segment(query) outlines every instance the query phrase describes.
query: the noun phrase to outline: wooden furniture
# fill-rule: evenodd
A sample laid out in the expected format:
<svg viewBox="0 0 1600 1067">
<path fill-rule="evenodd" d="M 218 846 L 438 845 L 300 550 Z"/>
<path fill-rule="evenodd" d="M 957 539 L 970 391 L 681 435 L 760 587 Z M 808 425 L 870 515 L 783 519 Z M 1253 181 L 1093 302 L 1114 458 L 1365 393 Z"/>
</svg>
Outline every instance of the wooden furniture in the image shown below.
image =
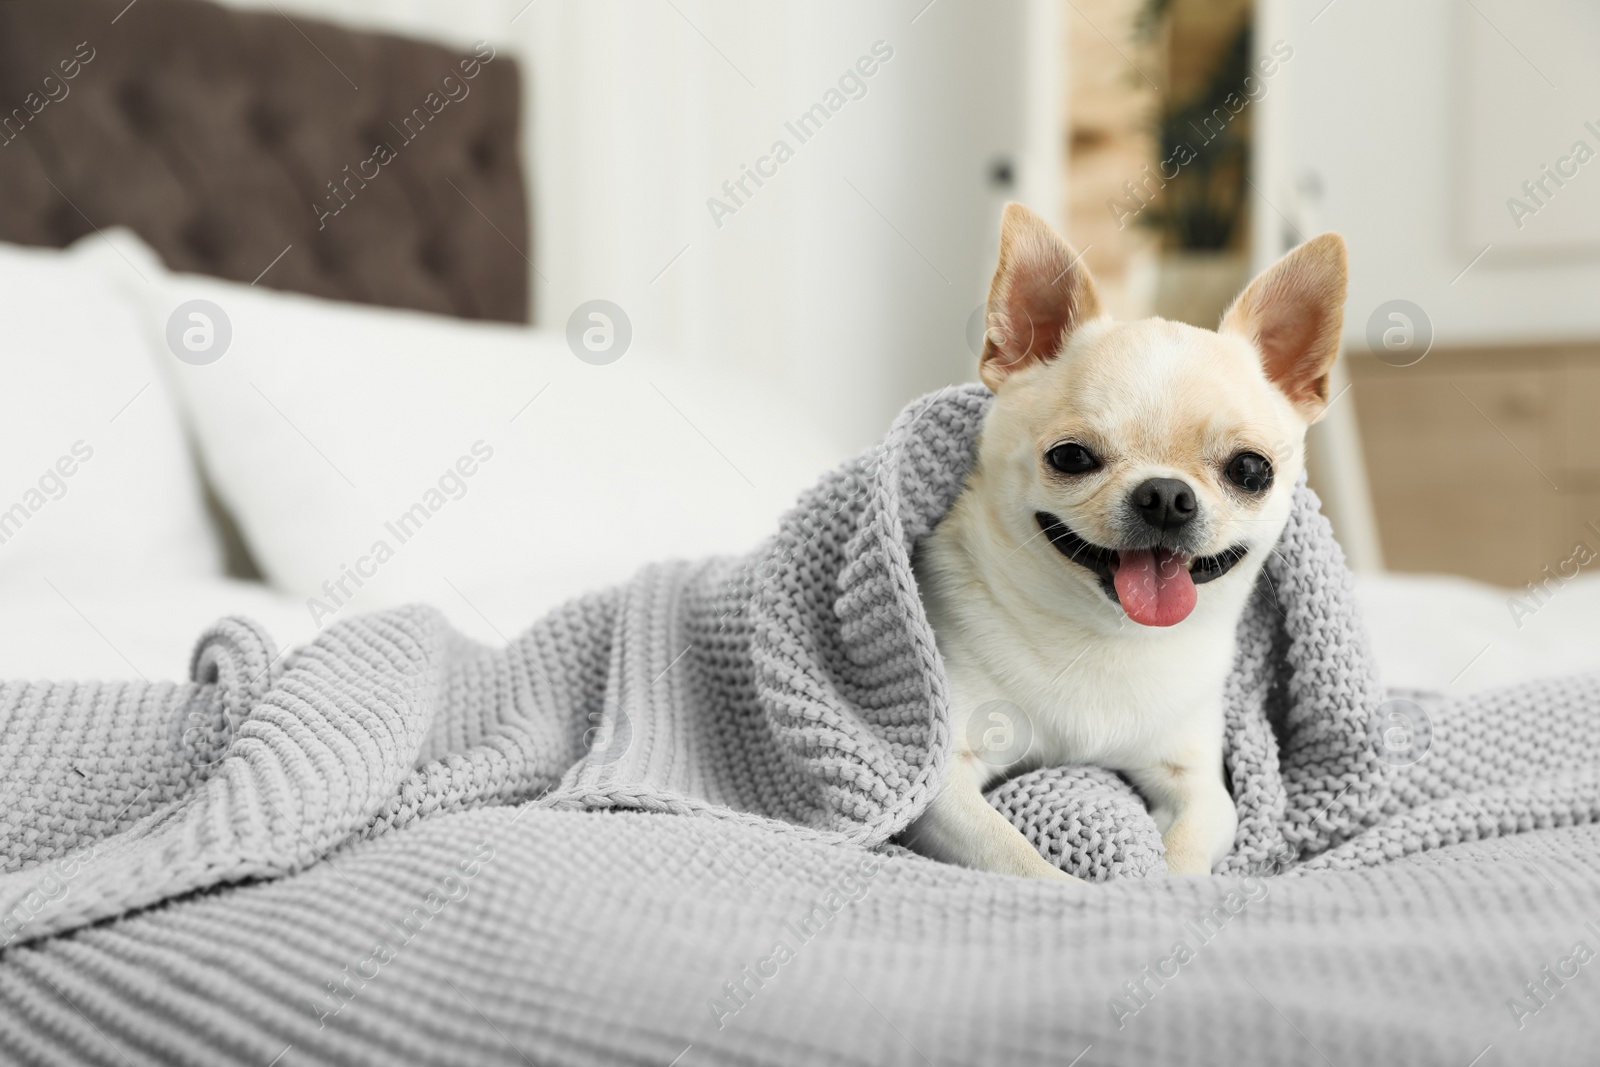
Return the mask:
<svg viewBox="0 0 1600 1067">
<path fill-rule="evenodd" d="M 1545 568 L 1557 575 L 1593 552 L 1600 567 L 1600 350 L 1593 346 L 1434 350 L 1412 367 L 1392 367 L 1363 352 L 1348 356 L 1367 468 L 1388 568 L 1402 571 L 1454 572 L 1516 589 L 1543 579 Z"/>
</svg>

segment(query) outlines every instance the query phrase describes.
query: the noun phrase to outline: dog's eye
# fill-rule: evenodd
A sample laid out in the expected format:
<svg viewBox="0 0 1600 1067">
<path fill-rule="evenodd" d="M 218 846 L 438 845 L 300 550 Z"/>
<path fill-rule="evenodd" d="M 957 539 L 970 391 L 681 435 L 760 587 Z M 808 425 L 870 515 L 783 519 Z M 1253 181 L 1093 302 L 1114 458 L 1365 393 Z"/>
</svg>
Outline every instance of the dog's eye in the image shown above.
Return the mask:
<svg viewBox="0 0 1600 1067">
<path fill-rule="evenodd" d="M 1273 473 L 1270 461 L 1259 454 L 1247 451 L 1235 455 L 1228 463 L 1224 472 L 1229 481 L 1245 492 L 1252 494 L 1264 492 L 1272 483 Z"/>
<path fill-rule="evenodd" d="M 1057 471 L 1068 474 L 1080 474 L 1089 472 L 1098 468 L 1100 464 L 1096 457 L 1085 447 L 1076 443 L 1064 443 L 1052 447 L 1046 454 L 1046 461 Z"/>
</svg>

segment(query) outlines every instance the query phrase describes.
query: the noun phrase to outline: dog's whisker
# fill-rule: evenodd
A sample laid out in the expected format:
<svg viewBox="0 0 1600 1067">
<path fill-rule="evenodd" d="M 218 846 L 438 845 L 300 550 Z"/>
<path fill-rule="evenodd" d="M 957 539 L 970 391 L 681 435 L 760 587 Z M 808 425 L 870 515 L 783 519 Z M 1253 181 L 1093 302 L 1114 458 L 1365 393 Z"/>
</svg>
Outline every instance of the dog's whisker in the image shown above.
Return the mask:
<svg viewBox="0 0 1600 1067">
<path fill-rule="evenodd" d="M 1016 546 L 1007 557 L 1013 556 L 1025 546 L 1031 543 L 1046 532 L 1042 527 L 1041 529 L 1025 541 Z"/>
</svg>

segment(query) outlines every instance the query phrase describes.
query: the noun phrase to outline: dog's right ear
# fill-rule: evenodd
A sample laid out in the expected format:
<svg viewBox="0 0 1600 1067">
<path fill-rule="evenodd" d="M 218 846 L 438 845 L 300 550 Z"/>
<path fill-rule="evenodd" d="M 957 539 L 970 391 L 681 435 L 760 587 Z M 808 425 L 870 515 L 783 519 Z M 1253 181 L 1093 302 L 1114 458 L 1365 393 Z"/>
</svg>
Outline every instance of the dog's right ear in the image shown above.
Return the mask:
<svg viewBox="0 0 1600 1067">
<path fill-rule="evenodd" d="M 1036 214 L 1017 202 L 1007 204 L 1002 220 L 1000 258 L 987 300 L 985 341 L 978 372 L 985 385 L 995 392 L 1008 375 L 1027 365 L 1056 358 L 1073 329 L 1103 313 L 1092 278 L 1079 255 Z"/>
<path fill-rule="evenodd" d="M 1224 315 L 1218 331 L 1243 336 L 1258 348 L 1267 377 L 1281 390 L 1308 424 L 1319 420 L 1329 404 L 1329 371 L 1339 353 L 1348 273 L 1345 241 L 1336 233 L 1324 233 L 1296 247 L 1255 278 Z"/>
</svg>

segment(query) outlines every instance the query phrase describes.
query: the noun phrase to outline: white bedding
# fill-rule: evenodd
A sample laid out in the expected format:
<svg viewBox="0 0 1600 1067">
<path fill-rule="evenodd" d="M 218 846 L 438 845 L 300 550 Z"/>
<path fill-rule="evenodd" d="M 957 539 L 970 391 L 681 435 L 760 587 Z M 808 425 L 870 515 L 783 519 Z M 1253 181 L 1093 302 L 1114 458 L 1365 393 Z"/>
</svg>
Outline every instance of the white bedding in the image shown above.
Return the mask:
<svg viewBox="0 0 1600 1067">
<path fill-rule="evenodd" d="M 185 678 L 193 640 L 204 627 L 223 614 L 249 614 L 264 624 L 283 649 L 311 638 L 317 630 L 304 601 L 257 584 L 220 578 L 107 585 L 103 582 L 50 587 L 41 582 L 11 584 L 0 607 L 0 678 Z M 1358 589 L 1386 682 L 1392 685 L 1468 691 L 1538 676 L 1600 668 L 1600 577 L 1582 577 L 1559 589 L 1518 629 L 1508 603 L 1512 592 L 1458 578 L 1420 575 L 1385 575 L 1359 579 Z M 515 582 L 469 593 L 471 605 L 458 598 L 437 603 L 456 626 L 492 644 L 515 634 L 562 598 Z M 619 568 L 614 580 L 626 578 L 626 568 Z"/>
<path fill-rule="evenodd" d="M 37 578 L 8 583 L 0 613 L 0 679 L 187 679 L 188 657 L 201 630 L 222 615 L 241 614 L 257 618 L 280 643 L 305 641 L 315 632 L 304 607 L 258 583 L 219 578 L 121 584 L 45 582 Z"/>
<path fill-rule="evenodd" d="M 127 581 L 113 584 L 102 580 L 26 580 L 8 583 L 0 610 L 0 679 L 181 679 L 187 677 L 189 655 L 200 632 L 221 616 L 232 614 L 251 616 L 267 628 L 282 651 L 310 640 L 320 631 L 304 598 L 278 591 L 256 582 L 217 577 L 182 581 Z M 541 593 L 530 579 L 463 591 L 466 596 L 434 602 L 458 629 L 488 643 L 503 643 L 566 597 L 566 590 Z M 597 574 L 596 586 L 628 578 L 632 563 L 618 566 L 615 576 Z"/>
<path fill-rule="evenodd" d="M 1600 575 L 1580 576 L 1542 596 L 1542 606 L 1523 592 L 1502 589 L 1458 577 L 1439 575 L 1384 575 L 1358 578 L 1358 591 L 1386 684 L 1465 692 L 1532 678 L 1600 668 Z M 1513 600 L 1523 607 L 1514 613 Z"/>
<path fill-rule="evenodd" d="M 500 642 L 564 599 L 628 578 L 647 561 L 748 551 L 768 533 L 799 493 L 853 449 L 820 435 L 814 418 L 771 382 L 754 375 L 711 374 L 674 354 L 636 343 L 610 362 L 581 359 L 564 333 L 345 304 L 166 271 L 155 253 L 130 232 L 112 229 L 65 251 L 0 249 L 0 279 L 53 272 L 50 285 L 18 301 L 0 285 L 0 312 L 31 326 L 0 348 L 0 372 L 25 384 L 0 427 L 0 677 L 181 678 L 196 634 L 221 614 L 254 614 L 288 647 L 349 614 L 412 601 L 435 603 L 465 632 Z M 264 586 L 227 581 L 201 506 L 196 464 L 183 444 L 185 422 L 190 443 L 266 578 Z M 96 448 L 88 471 L 33 484 L 79 434 Z M 5 503 L 36 498 L 38 514 L 6 519 Z M 43 410 L 41 395 L 85 410 Z M 64 319 L 76 328 L 51 335 L 49 325 Z M 100 309 L 100 317 L 73 314 L 77 304 Z M 138 401 L 106 429 L 128 396 Z"/>
</svg>

